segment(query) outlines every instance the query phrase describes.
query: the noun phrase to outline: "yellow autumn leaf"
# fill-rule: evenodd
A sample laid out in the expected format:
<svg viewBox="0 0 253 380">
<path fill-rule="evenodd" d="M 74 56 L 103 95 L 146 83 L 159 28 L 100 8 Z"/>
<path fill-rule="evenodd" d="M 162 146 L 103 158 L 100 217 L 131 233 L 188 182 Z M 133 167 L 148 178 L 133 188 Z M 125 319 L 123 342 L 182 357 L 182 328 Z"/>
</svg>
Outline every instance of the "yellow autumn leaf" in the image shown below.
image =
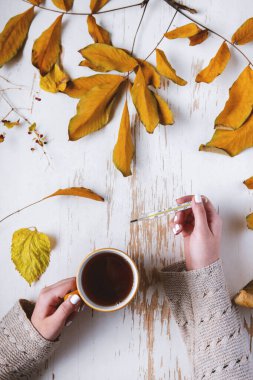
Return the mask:
<svg viewBox="0 0 253 380">
<path fill-rule="evenodd" d="M 76 98 L 80 98 L 86 93 L 94 87 L 97 86 L 105 84 L 109 84 L 113 82 L 114 81 L 121 80 L 122 77 L 118 75 L 108 74 L 97 74 L 92 76 L 86 77 L 80 77 L 68 82 L 66 89 L 65 88 L 64 93 L 71 97 Z"/>
<path fill-rule="evenodd" d="M 63 11 L 67 12 L 72 8 L 74 0 L 52 0 L 52 1 L 57 8 L 58 6 L 58 8 L 63 10 Z"/>
<path fill-rule="evenodd" d="M 95 17 L 91 15 L 88 15 L 87 19 L 88 31 L 95 43 L 102 43 L 111 45 L 111 41 L 110 34 L 108 31 L 97 24 L 96 21 Z"/>
<path fill-rule="evenodd" d="M 211 59 L 207 67 L 206 67 L 198 73 L 195 79 L 197 83 L 201 82 L 210 83 L 218 76 L 224 71 L 229 61 L 231 56 L 230 51 L 225 41 L 224 41 L 218 50 L 214 58 Z"/>
<path fill-rule="evenodd" d="M 126 100 L 124 107 L 121 120 L 118 136 L 117 142 L 114 148 L 113 155 L 113 161 L 118 170 L 120 170 L 124 177 L 130 176 L 132 174 L 131 169 L 131 164 L 134 153 L 134 145 L 132 140 L 131 131 L 130 120 L 127 102 Z"/>
<path fill-rule="evenodd" d="M 246 186 L 248 189 L 253 189 L 253 176 L 249 178 L 243 182 Z"/>
<path fill-rule="evenodd" d="M 164 34 L 165 37 L 169 39 L 184 38 L 188 38 L 193 36 L 199 33 L 202 30 L 194 23 L 190 23 L 183 26 L 177 28 Z"/>
<path fill-rule="evenodd" d="M 234 156 L 246 149 L 253 147 L 253 113 L 246 122 L 239 128 L 235 130 L 221 130 L 217 129 L 214 134 L 210 142 L 205 145 L 200 146 L 199 150 L 203 151 L 221 153 L 225 153 L 231 156 Z"/>
<path fill-rule="evenodd" d="M 5 139 L 5 134 L 0 134 L 0 143 L 3 143 Z"/>
<path fill-rule="evenodd" d="M 157 69 L 160 74 L 171 80 L 175 83 L 181 86 L 183 86 L 187 84 L 187 81 L 186 81 L 178 76 L 177 75 L 175 70 L 171 65 L 167 59 L 163 51 L 159 49 L 156 49 L 156 57 Z"/>
<path fill-rule="evenodd" d="M 32 21 L 34 17 L 34 6 L 25 12 L 17 15 L 13 17 L 8 21 L 3 30 L 0 34 L 0 67 L 12 59 L 19 51 L 23 46 L 28 34 L 29 29 Z"/>
<path fill-rule="evenodd" d="M 83 96 L 80 100 L 77 106 L 77 112 L 75 116 L 70 120 L 69 125 L 69 138 L 71 141 L 80 139 L 80 138 L 85 136 L 102 128 L 109 122 L 111 114 L 114 98 L 116 94 L 119 89 L 120 84 L 126 79 L 120 76 L 115 76 L 114 80 L 109 83 L 104 84 L 100 85 L 94 87 Z"/>
<path fill-rule="evenodd" d="M 247 120 L 250 115 L 252 111 L 253 105 L 253 71 L 248 65 L 242 72 L 237 79 L 233 84 L 229 91 L 229 97 L 222 112 L 218 115 L 215 121 L 215 126 L 216 128 L 233 130 L 241 127 L 243 123 Z"/>
<path fill-rule="evenodd" d="M 104 70 L 98 70 L 105 72 L 109 71 L 114 70 L 121 72 L 127 72 L 133 70 L 138 64 L 137 60 L 136 60 L 130 55 L 125 51 L 119 48 L 113 47 L 113 46 L 101 43 L 94 43 L 84 48 L 79 51 L 82 55 L 92 66 L 101 68 Z"/>
<path fill-rule="evenodd" d="M 100 196 L 91 190 L 87 188 L 81 187 L 72 187 L 70 188 L 60 189 L 46 197 L 43 198 L 43 200 L 46 199 L 56 196 L 74 196 L 83 197 L 91 199 L 98 201 L 104 201 L 104 198 Z"/>
<path fill-rule="evenodd" d="M 59 91 L 63 91 L 62 92 L 66 89 L 67 83 L 69 80 L 69 76 L 60 68 L 58 64 L 55 64 L 53 68 L 48 74 L 43 77 L 41 75 L 40 82 L 40 87 L 44 90 L 49 92 L 56 93 Z"/>
<path fill-rule="evenodd" d="M 205 41 L 208 37 L 209 34 L 207 29 L 203 29 L 205 30 L 201 30 L 200 32 L 193 36 L 189 37 L 189 41 L 190 41 L 189 45 L 192 46 L 194 46 L 200 44 Z"/>
<path fill-rule="evenodd" d="M 247 224 L 248 229 L 249 229 L 253 230 L 253 213 L 249 214 L 246 218 Z"/>
<path fill-rule="evenodd" d="M 131 89 L 131 93 L 132 99 L 139 116 L 142 123 L 145 127 L 148 133 L 153 133 L 155 129 L 159 122 L 158 108 L 156 99 L 153 93 L 149 89 L 146 84 L 141 68 L 139 67 L 138 71 L 135 78 L 133 87 Z"/>
<path fill-rule="evenodd" d="M 92 12 L 92 13 L 96 13 L 97 12 L 108 3 L 109 0 L 91 0 L 90 3 L 90 8 Z"/>
<path fill-rule="evenodd" d="M 60 15 L 48 29 L 46 29 L 34 43 L 32 51 L 32 64 L 40 70 L 40 75 L 44 76 L 52 69 L 54 65 L 57 61 L 61 50 L 61 24 L 63 15 Z"/>
<path fill-rule="evenodd" d="M 245 307 L 252 308 L 253 306 L 253 281 L 251 281 L 234 297 L 234 302 L 238 305 Z"/>
<path fill-rule="evenodd" d="M 47 268 L 49 264 L 50 258 L 50 241 L 47 235 L 43 233 L 38 232 L 36 227 L 34 231 L 27 228 L 23 228 L 14 232 L 12 239 L 11 252 L 11 257 L 16 269 L 25 280 L 31 285 L 33 282 L 38 280 L 40 276 L 44 273 Z"/>
<path fill-rule="evenodd" d="M 19 119 L 16 121 L 12 122 L 8 120 L 2 120 L 2 123 L 5 124 L 3 125 L 9 129 L 13 128 L 14 126 L 18 126 L 20 125 L 20 121 Z"/>
<path fill-rule="evenodd" d="M 160 74 L 159 74 L 154 66 L 148 62 L 144 60 L 138 59 L 139 66 L 141 67 L 142 71 L 143 74 L 147 85 L 152 85 L 156 88 L 160 88 L 161 84 L 161 79 Z M 138 67 L 134 69 L 137 73 L 138 70 Z"/>
<path fill-rule="evenodd" d="M 236 44 L 241 45 L 245 44 L 253 40 L 253 18 L 250 18 L 244 22 L 236 31 L 233 35 L 231 41 Z"/>
<path fill-rule="evenodd" d="M 172 125 L 174 122 L 173 114 L 169 107 L 167 103 L 162 97 L 155 93 L 154 94 L 154 95 L 157 101 L 158 112 L 159 118 L 159 123 L 163 125 Z"/>
<path fill-rule="evenodd" d="M 105 67 L 97 65 L 94 63 L 92 63 L 87 60 L 82 60 L 79 64 L 79 66 L 86 67 L 87 67 L 94 71 L 101 72 L 106 72 L 108 71 Z"/>
<path fill-rule="evenodd" d="M 29 127 L 28 131 L 31 133 L 31 132 L 35 131 L 37 126 L 36 127 L 36 123 L 32 123 Z"/>
</svg>

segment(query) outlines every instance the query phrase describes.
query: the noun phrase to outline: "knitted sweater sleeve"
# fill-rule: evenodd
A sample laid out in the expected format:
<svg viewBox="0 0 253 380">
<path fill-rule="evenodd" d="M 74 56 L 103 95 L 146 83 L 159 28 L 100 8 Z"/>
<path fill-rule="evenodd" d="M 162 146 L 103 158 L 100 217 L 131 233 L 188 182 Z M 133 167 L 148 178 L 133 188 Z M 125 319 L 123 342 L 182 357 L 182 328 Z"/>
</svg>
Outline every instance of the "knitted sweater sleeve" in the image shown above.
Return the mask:
<svg viewBox="0 0 253 380">
<path fill-rule="evenodd" d="M 165 268 L 161 272 L 161 277 L 164 285 L 165 291 L 170 303 L 171 310 L 181 331 L 187 347 L 193 367 L 193 380 L 253 380 L 253 367 L 245 333 L 238 310 L 231 302 L 226 286 L 221 260 L 219 260 L 209 266 L 202 269 L 190 271 L 186 271 L 184 262 L 178 263 Z"/>
<path fill-rule="evenodd" d="M 31 316 L 34 308 L 34 304 L 25 300 L 19 300 L 0 322 L 0 380 L 27 379 L 32 372 L 37 369 L 40 364 L 50 356 L 58 344 L 58 342 L 51 342 L 43 338 L 33 326 L 30 321 Z"/>
</svg>

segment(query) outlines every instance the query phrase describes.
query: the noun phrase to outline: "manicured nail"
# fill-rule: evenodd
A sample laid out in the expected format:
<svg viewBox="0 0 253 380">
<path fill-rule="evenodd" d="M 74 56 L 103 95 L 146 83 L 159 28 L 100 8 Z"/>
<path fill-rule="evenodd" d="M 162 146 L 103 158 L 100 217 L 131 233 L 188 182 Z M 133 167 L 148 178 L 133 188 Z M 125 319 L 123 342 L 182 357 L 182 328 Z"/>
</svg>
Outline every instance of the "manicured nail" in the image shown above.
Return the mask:
<svg viewBox="0 0 253 380">
<path fill-rule="evenodd" d="M 69 320 L 66 324 L 65 326 L 68 327 L 72 324 L 73 321 L 71 320 Z"/>
<path fill-rule="evenodd" d="M 76 294 L 72 295 L 70 298 L 70 302 L 74 305 L 75 305 L 82 299 Z"/>
<path fill-rule="evenodd" d="M 179 224 L 176 224 L 174 228 L 173 227 L 173 232 L 175 235 L 179 232 L 180 228 Z"/>
<path fill-rule="evenodd" d="M 177 222 L 178 220 L 178 215 L 176 214 L 174 218 L 174 222 Z"/>
<path fill-rule="evenodd" d="M 200 194 L 196 194 L 195 197 L 195 202 L 198 203 L 202 203 L 202 198 Z"/>
</svg>

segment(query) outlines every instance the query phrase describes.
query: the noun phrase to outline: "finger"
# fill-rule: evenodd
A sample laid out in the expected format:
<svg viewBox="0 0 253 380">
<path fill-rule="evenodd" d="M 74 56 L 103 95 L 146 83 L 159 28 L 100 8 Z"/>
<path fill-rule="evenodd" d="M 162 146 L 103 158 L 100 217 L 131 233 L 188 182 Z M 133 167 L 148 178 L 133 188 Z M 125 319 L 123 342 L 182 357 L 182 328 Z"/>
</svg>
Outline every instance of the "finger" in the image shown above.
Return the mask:
<svg viewBox="0 0 253 380">
<path fill-rule="evenodd" d="M 174 217 L 173 222 L 179 224 L 184 224 L 186 218 L 186 214 L 182 211 L 180 211 L 176 213 Z"/>
<path fill-rule="evenodd" d="M 180 224 L 174 224 L 173 228 L 172 228 L 174 235 L 177 235 L 181 233 L 183 229 L 183 226 Z"/>
<path fill-rule="evenodd" d="M 176 201 L 179 205 L 180 204 L 187 202 L 190 202 L 192 199 L 193 195 L 187 195 L 176 199 Z"/>
<path fill-rule="evenodd" d="M 39 296 L 38 300 L 36 304 L 37 311 L 43 319 L 44 318 L 54 313 L 58 306 L 62 301 L 65 295 L 66 294 L 76 289 L 76 280 L 74 277 L 66 280 L 67 281 L 62 281 L 42 290 Z"/>
<path fill-rule="evenodd" d="M 197 194 L 193 197 L 192 198 L 192 210 L 194 215 L 195 221 L 195 227 L 196 229 L 200 229 L 202 230 L 208 228 L 208 226 L 206 212 L 203 202 L 202 196 L 198 194 Z"/>
<path fill-rule="evenodd" d="M 63 327 L 68 319 L 73 313 L 77 312 L 82 303 L 81 300 L 80 296 L 76 294 L 74 294 L 61 304 L 54 313 L 50 316 L 50 320 L 53 325 L 54 325 L 56 329 L 59 328 Z"/>
<path fill-rule="evenodd" d="M 47 291 L 49 291 L 55 288 L 65 284 L 71 284 L 75 281 L 75 277 L 70 277 L 72 278 L 68 278 L 61 280 L 58 282 L 48 286 L 44 289 Z"/>
<path fill-rule="evenodd" d="M 210 200 L 206 197 L 205 196 L 204 208 L 205 206 L 207 216 L 207 220 L 210 228 L 213 233 L 217 233 L 221 232 L 221 229 L 222 221 L 218 213 Z"/>
</svg>

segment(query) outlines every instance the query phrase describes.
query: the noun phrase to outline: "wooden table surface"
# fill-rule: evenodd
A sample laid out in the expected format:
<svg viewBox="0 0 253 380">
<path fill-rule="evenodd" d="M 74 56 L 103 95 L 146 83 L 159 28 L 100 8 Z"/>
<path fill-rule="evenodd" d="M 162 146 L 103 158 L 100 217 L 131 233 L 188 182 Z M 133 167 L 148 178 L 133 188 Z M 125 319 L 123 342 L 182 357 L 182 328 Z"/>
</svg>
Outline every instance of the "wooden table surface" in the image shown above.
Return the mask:
<svg viewBox="0 0 253 380">
<path fill-rule="evenodd" d="M 253 174 L 253 150 L 249 149 L 235 158 L 198 151 L 199 145 L 208 141 L 212 137 L 214 120 L 223 107 L 228 95 L 228 89 L 246 65 L 246 60 L 232 49 L 232 58 L 225 72 L 210 85 L 195 83 L 194 79 L 199 70 L 207 64 L 223 41 L 213 35 L 203 44 L 190 48 L 186 40 L 163 40 L 160 46 L 165 52 L 178 73 L 190 83 L 183 88 L 164 80 L 159 92 L 170 104 L 174 112 L 176 123 L 172 126 L 158 126 L 153 135 L 147 133 L 136 117 L 132 105 L 130 109 L 136 151 L 132 177 L 124 178 L 112 163 L 112 151 L 117 138 L 123 100 L 119 104 L 113 119 L 106 128 L 76 142 L 69 142 L 67 130 L 69 120 L 75 113 L 77 101 L 62 94 L 47 93 L 40 89 L 38 72 L 31 64 L 30 56 L 33 42 L 56 18 L 56 13 L 40 10 L 32 24 L 24 51 L 12 63 L 1 69 L 0 75 L 15 83 L 26 86 L 19 90 L 8 90 L 12 85 L 0 78 L 1 93 L 32 121 L 36 121 L 39 130 L 48 136 L 47 159 L 39 149 L 31 153 L 31 137 L 25 132 L 27 127 L 11 129 L 8 133 L 5 141 L 0 147 L 0 211 L 1 217 L 61 188 L 72 186 L 89 187 L 105 197 L 106 203 L 71 197 L 60 197 L 47 200 L 24 211 L 1 223 L 0 230 L 1 253 L 0 258 L 0 307 L 2 316 L 20 298 L 36 299 L 41 288 L 64 278 L 74 275 L 81 260 L 94 248 L 115 247 L 127 252 L 137 262 L 141 276 L 140 290 L 133 303 L 125 309 L 111 314 L 98 313 L 88 309 L 79 314 L 72 326 L 64 331 L 61 346 L 34 379 L 85 380 L 191 380 L 186 350 L 163 293 L 158 276 L 158 269 L 167 264 L 183 259 L 182 241 L 170 232 L 167 218 L 130 225 L 130 218 L 149 210 L 163 208 L 171 204 L 181 195 L 195 193 L 206 194 L 214 203 L 224 220 L 222 251 L 227 282 L 232 294 L 253 278 L 253 232 L 246 229 L 245 216 L 253 209 L 253 194 L 241 182 Z M 15 269 L 10 257 L 10 245 L 13 232 L 19 228 L 33 226 L 50 236 L 52 244 L 51 262 L 47 270 L 38 282 L 30 287 Z M 229 38 L 242 22 L 253 15 L 252 0 L 238 1 L 234 0 L 214 1 L 193 0 L 185 2 L 199 11 L 195 18 Z M 81 57 L 77 50 L 93 42 L 88 34 L 85 16 L 64 16 L 62 41 L 63 47 L 62 58 L 63 66 L 72 78 L 93 74 L 89 69 L 78 66 Z M 135 46 L 136 56 L 143 58 L 153 49 L 167 28 L 174 12 L 163 0 L 150 0 Z M 143 10 L 139 7 L 97 16 L 97 20 L 112 33 L 112 41 L 115 46 L 131 49 L 133 38 Z M 28 5 L 20 0 L 0 1 L 0 28 L 2 29 L 9 18 L 27 9 Z M 248 310 L 242 314 L 250 336 L 253 332 L 252 314 Z M 88 1 L 75 0 L 74 11 L 89 11 Z M 111 0 L 108 9 L 138 2 L 133 0 Z M 172 26 L 176 27 L 188 22 L 183 16 L 177 15 Z M 9 111 L 8 105 L 0 99 L 1 118 Z M 241 48 L 253 59 L 251 43 Z M 53 8 L 51 1 L 46 1 L 46 5 Z M 155 63 L 154 53 L 149 61 Z"/>
</svg>

